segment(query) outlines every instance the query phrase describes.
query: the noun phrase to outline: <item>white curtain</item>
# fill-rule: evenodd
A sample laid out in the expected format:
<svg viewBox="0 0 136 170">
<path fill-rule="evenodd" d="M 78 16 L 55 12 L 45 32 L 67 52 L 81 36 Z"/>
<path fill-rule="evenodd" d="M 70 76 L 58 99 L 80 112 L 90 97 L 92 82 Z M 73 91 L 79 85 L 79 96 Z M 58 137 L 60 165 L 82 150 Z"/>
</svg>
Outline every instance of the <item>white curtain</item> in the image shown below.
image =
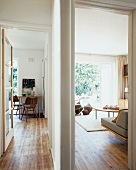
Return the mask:
<svg viewBox="0 0 136 170">
<path fill-rule="evenodd" d="M 125 95 L 124 91 L 125 89 L 125 83 L 126 85 L 123 73 L 123 69 L 124 65 L 125 64 L 129 63 L 127 61 L 127 56 L 117 56 L 118 71 L 118 99 L 124 99 L 125 98 L 124 94 Z"/>
</svg>

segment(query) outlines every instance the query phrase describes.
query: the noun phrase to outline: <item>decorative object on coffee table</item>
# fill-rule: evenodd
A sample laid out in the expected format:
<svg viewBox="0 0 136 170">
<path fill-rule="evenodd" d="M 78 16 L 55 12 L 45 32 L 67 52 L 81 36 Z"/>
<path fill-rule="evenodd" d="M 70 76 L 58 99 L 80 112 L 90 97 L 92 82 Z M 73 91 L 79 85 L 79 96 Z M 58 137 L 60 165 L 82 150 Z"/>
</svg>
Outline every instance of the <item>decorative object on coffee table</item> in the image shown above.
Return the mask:
<svg viewBox="0 0 136 170">
<path fill-rule="evenodd" d="M 84 109 L 81 107 L 77 109 L 75 109 L 75 113 L 77 114 L 81 114 L 79 113 Z"/>
<path fill-rule="evenodd" d="M 89 114 L 92 110 L 92 106 L 90 105 L 86 105 L 85 107 L 84 105 L 84 110 L 88 110 Z"/>
<path fill-rule="evenodd" d="M 92 106 L 89 104 L 88 104 L 84 106 L 84 110 L 82 111 L 83 113 L 83 115 L 88 115 L 92 110 Z"/>
<path fill-rule="evenodd" d="M 106 105 L 102 108 L 104 109 L 108 109 L 119 110 L 119 106 L 117 105 Z"/>
<path fill-rule="evenodd" d="M 83 109 L 83 107 L 79 104 L 75 104 L 75 114 L 80 114 L 80 113 Z"/>
<path fill-rule="evenodd" d="M 83 115 L 88 115 L 90 112 L 86 109 L 82 111 L 83 113 Z"/>
</svg>

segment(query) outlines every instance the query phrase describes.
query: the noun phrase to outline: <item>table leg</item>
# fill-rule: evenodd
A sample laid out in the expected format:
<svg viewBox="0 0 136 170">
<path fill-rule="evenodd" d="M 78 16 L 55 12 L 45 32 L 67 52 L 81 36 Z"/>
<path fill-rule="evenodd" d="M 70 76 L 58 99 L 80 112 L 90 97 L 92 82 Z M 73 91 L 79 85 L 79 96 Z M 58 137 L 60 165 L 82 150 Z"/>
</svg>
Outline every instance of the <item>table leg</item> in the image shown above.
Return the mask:
<svg viewBox="0 0 136 170">
<path fill-rule="evenodd" d="M 19 120 L 20 118 L 20 97 L 19 99 Z"/>
<path fill-rule="evenodd" d="M 114 116 L 114 111 L 113 113 L 113 118 Z"/>
<path fill-rule="evenodd" d="M 110 112 L 108 112 L 108 117 L 110 117 Z"/>
</svg>

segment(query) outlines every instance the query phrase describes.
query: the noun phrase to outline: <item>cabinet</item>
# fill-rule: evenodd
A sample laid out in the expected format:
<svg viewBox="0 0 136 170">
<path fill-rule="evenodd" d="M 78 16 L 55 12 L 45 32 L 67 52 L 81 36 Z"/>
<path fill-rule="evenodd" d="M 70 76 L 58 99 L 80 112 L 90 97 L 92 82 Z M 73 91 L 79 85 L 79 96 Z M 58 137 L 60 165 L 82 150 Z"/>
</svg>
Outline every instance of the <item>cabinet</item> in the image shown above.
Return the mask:
<svg viewBox="0 0 136 170">
<path fill-rule="evenodd" d="M 124 108 L 128 108 L 128 100 L 126 99 L 119 99 L 118 104 L 119 106 Z"/>
</svg>

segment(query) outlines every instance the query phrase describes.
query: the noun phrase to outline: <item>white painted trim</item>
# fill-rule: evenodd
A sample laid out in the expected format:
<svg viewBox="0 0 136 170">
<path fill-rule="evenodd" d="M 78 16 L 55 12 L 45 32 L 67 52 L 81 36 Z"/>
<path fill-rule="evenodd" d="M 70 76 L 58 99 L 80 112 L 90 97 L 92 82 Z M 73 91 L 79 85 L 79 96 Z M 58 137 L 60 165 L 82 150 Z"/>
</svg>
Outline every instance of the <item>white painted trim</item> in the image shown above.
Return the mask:
<svg viewBox="0 0 136 170">
<path fill-rule="evenodd" d="M 110 54 L 112 55 L 107 54 L 109 55 L 105 54 L 100 54 L 86 53 L 81 53 L 78 52 L 74 54 L 77 55 L 83 55 L 90 56 L 94 56 L 98 57 L 96 56 L 109 57 L 116 57 L 118 55 L 114 55 Z M 126 56 L 128 54 L 121 54 Z"/>
<path fill-rule="evenodd" d="M 131 116 L 132 112 L 132 97 L 131 99 L 130 94 L 132 93 L 131 89 L 132 91 L 132 83 L 131 85 L 132 77 L 132 43 L 133 45 L 132 38 L 132 15 L 133 14 L 129 15 L 128 22 L 129 23 L 128 26 L 128 32 L 129 30 L 128 35 L 129 39 L 128 40 L 128 66 L 129 64 L 128 71 L 129 69 L 128 74 L 129 74 L 128 77 L 129 77 L 128 82 L 129 93 L 128 98 L 128 107 L 130 114 L 128 114 L 128 140 L 129 138 L 128 147 L 128 166 L 130 170 L 132 168 L 132 164 L 131 145 L 132 141 L 131 132 L 131 126 L 132 120 Z"/>
<path fill-rule="evenodd" d="M 82 4 L 78 4 L 77 6 L 76 4 L 76 8 L 80 8 L 87 9 L 97 10 L 109 12 L 117 14 L 127 15 L 130 14 L 130 10 L 126 10 L 114 8 L 114 9 L 111 7 L 107 7 L 103 8 L 105 7 L 100 7 L 92 5 L 89 5 L 89 6 L 86 4 L 85 3 L 82 7 Z"/>
<path fill-rule="evenodd" d="M 48 98 L 49 100 L 48 93 L 48 83 L 49 79 L 48 72 L 48 64 L 49 64 L 48 60 L 49 56 L 48 58 L 49 53 L 48 52 L 50 50 L 46 49 L 47 50 L 47 55 L 45 59 L 44 57 L 44 67 L 45 65 L 44 69 L 45 67 L 44 73 L 45 71 L 44 75 L 45 73 L 44 79 L 45 87 L 44 91 L 45 95 L 45 101 L 44 105 L 45 105 L 44 111 L 45 113 L 44 114 L 45 118 L 48 118 L 49 111 L 48 108 Z M 49 48 L 48 44 L 47 47 L 48 48 Z"/>
<path fill-rule="evenodd" d="M 129 80 L 128 78 L 129 96 L 129 102 L 128 109 L 129 107 L 128 122 L 128 158 L 128 163 L 129 169 L 134 170 L 136 169 L 136 135 L 135 131 L 136 127 L 136 107 L 135 103 L 136 99 L 136 79 L 135 75 L 136 71 L 136 64 L 135 66 L 136 60 L 136 47 L 135 49 L 136 43 L 136 11 L 135 9 L 129 17 L 129 52 L 128 63 L 129 65 L 128 70 L 128 74 Z"/>
<path fill-rule="evenodd" d="M 119 14 L 127 15 L 130 14 L 133 9 L 136 8 L 136 4 L 134 5 L 131 4 L 130 6 L 126 6 L 126 2 L 125 4 L 121 3 L 117 3 L 119 2 L 117 0 L 115 4 L 115 0 L 113 3 L 103 2 L 104 1 L 100 2 L 97 2 L 97 0 L 96 1 L 80 0 L 76 0 L 76 7 L 79 8 L 87 8 L 95 10 L 99 10 L 104 11 L 111 12 Z"/>
<path fill-rule="evenodd" d="M 71 104 L 70 102 L 71 108 L 71 113 L 70 117 L 71 121 L 70 123 L 71 127 L 70 126 L 71 130 L 70 139 L 71 145 L 71 149 L 70 147 L 71 151 L 70 153 L 71 155 L 71 170 L 75 168 L 75 115 L 73 114 L 75 111 L 75 1 L 72 1 L 71 4 L 71 26 L 70 24 L 71 30 L 70 29 L 71 33 L 70 35 L 71 47 L 71 61 L 70 59 L 71 65 L 71 72 L 70 70 L 71 78 L 70 84 L 71 86 L 71 94 L 70 98 Z"/>
<path fill-rule="evenodd" d="M 0 25 L 5 28 L 21 29 L 24 30 L 34 31 L 49 32 L 47 33 L 51 32 L 51 25 L 40 25 L 27 23 L 17 22 L 13 22 L 4 20 L 0 20 Z"/>
<path fill-rule="evenodd" d="M 47 72 L 48 76 L 47 74 L 48 79 L 48 83 L 47 85 L 48 89 L 47 93 L 48 99 L 47 105 L 48 109 L 47 108 L 48 112 L 47 111 L 48 115 L 48 122 L 49 138 L 49 147 L 52 148 L 52 34 L 50 31 L 49 36 L 49 43 L 48 50 L 49 48 L 48 53 L 48 64 L 47 62 L 48 68 L 47 67 L 48 71 Z"/>
<path fill-rule="evenodd" d="M 12 129 L 14 128 L 10 129 L 9 134 L 8 132 L 8 136 L 7 134 L 5 141 L 6 139 L 5 147 L 5 151 L 8 147 L 8 146 L 10 143 L 14 135 L 14 129 Z"/>
<path fill-rule="evenodd" d="M 52 158 L 54 169 L 54 170 L 58 170 L 56 168 L 56 163 L 54 157 L 53 151 L 51 147 L 49 146 L 50 151 L 51 151 Z M 49 130 L 47 130 L 48 138 L 49 136 Z M 50 146 L 50 143 L 49 144 Z"/>
<path fill-rule="evenodd" d="M 50 148 L 52 157 L 53 162 L 54 170 L 57 170 L 56 165 L 56 164 L 53 154 L 53 150 L 51 149 Z"/>
<path fill-rule="evenodd" d="M 1 105 L 2 101 L 2 82 L 1 80 L 0 82 L 0 157 L 3 153 L 3 124 L 2 119 L 3 121 L 2 108 L 2 103 Z M 2 44 L 0 40 L 0 81 L 1 79 L 2 81 Z M 2 33 L 1 26 L 0 28 L 0 39 L 1 41 L 2 39 L 2 35 L 1 37 Z"/>
<path fill-rule="evenodd" d="M 61 72 L 60 78 L 60 82 L 61 92 L 60 90 L 61 102 L 61 114 L 60 121 L 61 125 L 60 129 L 61 133 L 61 146 L 60 152 L 61 162 L 61 169 L 70 170 L 74 170 L 75 166 L 75 124 L 74 107 L 75 92 L 74 87 L 75 81 L 74 79 L 75 71 L 74 67 L 75 63 L 75 22 L 74 17 L 75 19 L 75 5 L 73 0 L 65 1 L 67 0 L 61 0 L 60 7 L 60 25 L 61 37 L 60 41 L 61 45 L 60 54 L 60 62 L 61 62 L 60 66 Z"/>
<path fill-rule="evenodd" d="M 114 0 L 115 4 L 114 2 L 113 4 L 113 0 L 105 0 L 106 3 L 111 5 L 112 4 L 116 5 L 116 7 L 125 5 L 124 6 L 129 8 L 131 10 L 129 11 L 124 12 L 124 14 L 129 16 L 129 25 L 128 44 L 128 52 L 129 76 L 129 83 L 128 81 L 129 87 L 129 95 L 128 118 L 128 168 L 132 170 L 136 169 L 136 135 L 135 131 L 136 127 L 136 121 L 135 123 L 136 118 L 136 114 L 135 113 L 136 107 L 135 103 L 136 99 L 136 79 L 134 74 L 136 71 L 135 62 L 136 64 L 136 57 L 135 59 L 136 53 L 136 47 L 135 49 L 136 41 L 136 10 L 135 11 L 131 9 L 136 9 L 136 4 L 132 3 L 127 3 L 119 2 L 116 0 Z M 83 0 L 76 0 L 76 2 L 82 2 L 80 5 L 83 3 L 84 5 L 86 2 L 86 6 L 90 7 L 92 1 L 96 3 L 98 8 L 105 10 L 105 6 L 107 10 L 108 8 L 108 6 L 103 4 L 103 0 L 90 1 L 86 0 L 82 1 Z M 118 8 L 113 8 L 112 11 L 116 13 L 118 9 L 118 13 L 122 14 Z M 110 11 L 112 7 L 113 6 L 110 6 Z M 100 1 L 101 3 L 101 4 L 99 3 Z M 122 9 L 125 10 L 125 9 L 126 8 Z M 77 4 L 79 3 L 75 3 Z"/>
<path fill-rule="evenodd" d="M 136 3 L 128 2 L 121 1 L 115 0 L 103 0 L 105 1 L 101 0 L 75 0 L 77 6 L 79 4 L 85 5 L 84 4 L 97 6 L 106 8 L 110 8 L 110 7 L 114 9 L 115 9 L 115 6 L 118 10 L 120 8 L 126 10 L 131 10 L 136 8 Z"/>
</svg>

